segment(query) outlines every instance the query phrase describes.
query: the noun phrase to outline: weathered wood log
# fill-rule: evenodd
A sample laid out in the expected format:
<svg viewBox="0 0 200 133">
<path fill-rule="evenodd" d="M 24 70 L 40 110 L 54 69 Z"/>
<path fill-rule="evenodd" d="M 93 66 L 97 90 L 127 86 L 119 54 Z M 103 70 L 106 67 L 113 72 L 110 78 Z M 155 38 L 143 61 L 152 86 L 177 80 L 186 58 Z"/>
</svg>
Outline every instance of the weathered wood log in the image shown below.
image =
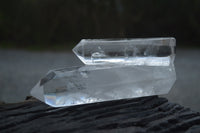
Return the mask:
<svg viewBox="0 0 200 133">
<path fill-rule="evenodd" d="M 53 108 L 41 102 L 37 101 L 29 101 L 22 103 L 14 104 L 10 104 L 0 105 L 0 133 L 9 132 L 30 133 L 43 132 L 49 132 L 56 133 L 65 132 L 69 133 L 76 132 L 104 132 L 108 133 L 113 132 L 120 132 L 124 133 L 133 132 L 160 132 L 164 133 L 179 132 L 186 132 L 188 133 L 193 132 L 200 133 L 200 114 L 189 109 L 173 103 L 168 102 L 167 99 L 154 96 L 150 97 L 138 98 L 134 99 L 120 100 L 105 102 L 82 105 L 69 107 L 57 108 Z"/>
</svg>

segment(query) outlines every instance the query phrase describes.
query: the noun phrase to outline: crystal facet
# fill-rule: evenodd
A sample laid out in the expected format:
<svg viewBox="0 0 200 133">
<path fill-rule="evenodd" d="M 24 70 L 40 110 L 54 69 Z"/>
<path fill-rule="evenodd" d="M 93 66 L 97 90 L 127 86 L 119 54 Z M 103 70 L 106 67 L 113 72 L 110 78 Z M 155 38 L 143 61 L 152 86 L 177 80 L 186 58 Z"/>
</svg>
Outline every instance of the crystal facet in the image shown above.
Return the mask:
<svg viewBox="0 0 200 133">
<path fill-rule="evenodd" d="M 175 45 L 175 38 L 152 38 L 150 39 L 142 39 L 118 40 L 82 40 L 73 50 L 75 53 L 86 65 L 78 67 L 73 67 L 54 70 L 50 70 L 45 77 L 40 80 L 32 90 L 31 94 L 42 101 L 54 107 L 67 106 L 89 103 L 112 100 L 145 96 L 165 94 L 169 92 L 176 79 L 175 69 L 173 64 L 175 55 L 174 51 Z"/>
</svg>

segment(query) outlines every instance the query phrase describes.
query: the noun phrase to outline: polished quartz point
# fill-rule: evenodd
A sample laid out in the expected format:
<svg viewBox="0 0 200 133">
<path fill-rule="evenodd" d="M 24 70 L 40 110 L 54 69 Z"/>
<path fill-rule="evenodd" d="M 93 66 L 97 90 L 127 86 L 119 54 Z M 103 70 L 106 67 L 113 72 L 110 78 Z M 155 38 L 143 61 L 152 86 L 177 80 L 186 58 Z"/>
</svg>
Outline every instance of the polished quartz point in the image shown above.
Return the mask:
<svg viewBox="0 0 200 133">
<path fill-rule="evenodd" d="M 86 65 L 95 65 L 112 63 L 121 64 L 141 65 L 152 66 L 168 66 L 171 62 L 174 54 L 175 40 L 174 38 L 148 38 L 146 39 L 125 39 L 117 40 L 95 39 L 82 39 L 73 50 L 73 51 L 82 62 Z"/>
<path fill-rule="evenodd" d="M 165 94 L 170 90 L 175 81 L 176 77 L 174 68 L 170 65 L 171 66 L 133 66 L 110 66 L 106 67 L 96 66 L 88 66 L 69 68 L 60 69 L 56 70 L 52 70 L 43 78 L 39 82 L 32 90 L 32 95 L 52 106 L 58 107 L 63 106 L 68 106 L 88 103 L 104 101 L 145 96 Z"/>
<path fill-rule="evenodd" d="M 128 98 L 167 94 L 176 80 L 176 75 L 174 65 L 174 61 L 175 55 L 174 51 L 175 45 L 175 38 L 151 38 L 149 39 L 109 40 L 82 40 L 73 50 L 75 53 L 85 64 L 84 66 L 73 67 L 53 70 L 50 70 L 35 86 L 31 91 L 31 95 L 48 104 L 54 107 L 69 106 L 89 103 L 105 101 Z"/>
</svg>

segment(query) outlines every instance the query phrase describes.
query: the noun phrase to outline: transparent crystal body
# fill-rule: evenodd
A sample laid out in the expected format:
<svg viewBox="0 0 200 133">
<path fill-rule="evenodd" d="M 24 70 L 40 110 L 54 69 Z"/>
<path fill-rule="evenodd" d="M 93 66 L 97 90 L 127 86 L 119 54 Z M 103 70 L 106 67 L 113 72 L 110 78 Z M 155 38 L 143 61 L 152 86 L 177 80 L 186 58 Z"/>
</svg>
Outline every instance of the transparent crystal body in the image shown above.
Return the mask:
<svg viewBox="0 0 200 133">
<path fill-rule="evenodd" d="M 113 40 L 82 40 L 73 50 L 75 53 L 86 65 L 83 66 L 66 68 L 54 70 L 50 70 L 45 77 L 40 80 L 32 90 L 31 94 L 42 101 L 54 107 L 69 106 L 104 101 L 128 98 L 156 95 L 165 94 L 169 92 L 176 79 L 175 69 L 173 64 L 175 56 L 174 50 L 175 46 L 175 38 L 152 38 L 150 39 Z"/>
<path fill-rule="evenodd" d="M 73 50 L 73 51 L 82 62 L 87 65 L 110 64 L 110 63 L 123 64 L 121 63 L 136 65 L 160 66 L 168 66 L 172 60 L 172 56 L 170 55 L 174 55 L 175 39 L 173 38 L 148 38 L 146 39 L 133 39 L 111 40 L 97 39 L 99 40 L 93 39 L 94 40 L 88 39 L 82 39 L 79 43 Z"/>
</svg>

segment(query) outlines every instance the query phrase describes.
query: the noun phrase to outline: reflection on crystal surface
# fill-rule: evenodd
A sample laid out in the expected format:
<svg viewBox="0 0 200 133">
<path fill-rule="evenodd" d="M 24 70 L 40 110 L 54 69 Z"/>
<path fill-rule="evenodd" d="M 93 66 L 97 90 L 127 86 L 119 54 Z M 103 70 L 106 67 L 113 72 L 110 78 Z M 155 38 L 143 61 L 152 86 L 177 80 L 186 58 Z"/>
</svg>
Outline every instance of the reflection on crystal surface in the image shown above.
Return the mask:
<svg viewBox="0 0 200 133">
<path fill-rule="evenodd" d="M 82 40 L 73 50 L 75 54 L 87 65 L 83 66 L 66 68 L 49 71 L 45 77 L 40 80 L 32 90 L 31 94 L 35 97 L 54 107 L 69 106 L 81 104 L 97 102 L 120 99 L 154 95 L 167 94 L 176 80 L 176 75 L 174 67 L 174 61 L 175 55 L 174 51 L 175 43 L 175 38 L 153 38 L 151 39 L 146 39 L 114 40 Z"/>
<path fill-rule="evenodd" d="M 174 54 L 175 40 L 174 38 L 150 38 L 148 39 L 130 39 L 118 40 L 92 39 L 94 40 L 88 39 L 82 39 L 79 43 L 73 50 L 74 52 L 77 56 L 84 64 L 89 65 L 105 64 L 110 63 L 129 63 L 134 65 L 138 65 L 159 66 L 165 66 L 169 65 L 172 57 L 170 56 Z"/>
</svg>

